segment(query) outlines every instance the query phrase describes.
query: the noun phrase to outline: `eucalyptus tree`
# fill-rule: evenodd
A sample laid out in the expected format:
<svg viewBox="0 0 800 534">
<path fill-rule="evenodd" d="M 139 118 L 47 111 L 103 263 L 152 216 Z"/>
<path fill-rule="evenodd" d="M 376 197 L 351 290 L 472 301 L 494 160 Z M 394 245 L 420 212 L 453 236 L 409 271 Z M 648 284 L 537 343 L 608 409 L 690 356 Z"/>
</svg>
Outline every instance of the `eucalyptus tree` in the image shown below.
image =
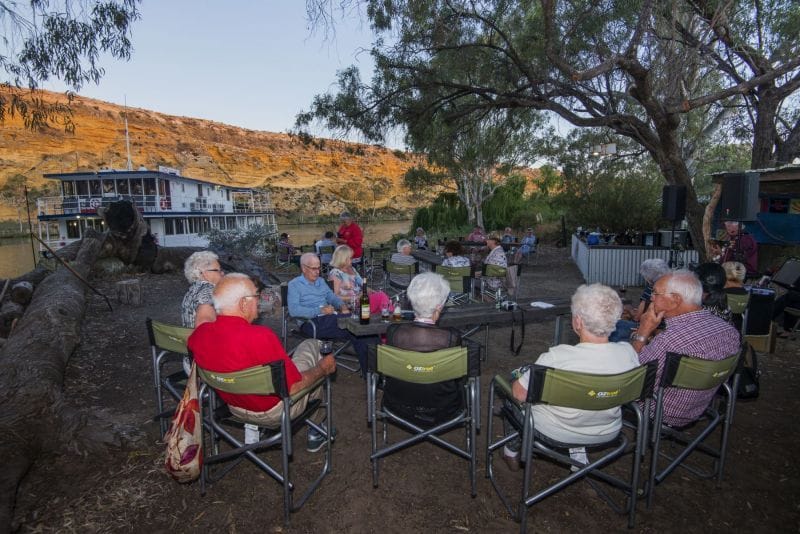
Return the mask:
<svg viewBox="0 0 800 534">
<path fill-rule="evenodd" d="M 68 132 L 74 130 L 69 105 L 46 102 L 35 93 L 40 83 L 52 78 L 60 79 L 76 92 L 86 83 L 98 83 L 105 72 L 99 63 L 102 55 L 107 54 L 116 59 L 129 59 L 132 47 L 131 38 L 131 26 L 139 17 L 138 5 L 141 0 L 107 0 L 103 1 L 75 0 L 0 0 L 0 26 L 2 30 L 0 54 L 0 124 L 8 117 L 19 116 L 27 128 L 35 128 L 54 123 L 61 123 Z M 74 96 L 69 92 L 68 101 Z"/>
<path fill-rule="evenodd" d="M 299 127 L 320 119 L 329 129 L 358 129 L 371 140 L 380 140 L 387 130 L 398 126 L 413 129 L 418 122 L 471 123 L 487 111 L 532 109 L 551 112 L 575 126 L 603 128 L 634 141 L 647 152 L 667 182 L 687 186 L 687 216 L 694 243 L 702 250 L 702 208 L 693 187 L 692 150 L 684 135 L 694 127 L 697 142 L 705 143 L 717 132 L 731 129 L 730 120 L 743 111 L 753 125 L 740 131 L 751 136 L 754 154 L 751 164 L 761 165 L 765 158 L 754 156 L 759 146 L 777 163 L 797 155 L 797 85 L 800 75 L 800 37 L 797 32 L 800 4 L 791 0 L 640 0 L 618 1 L 558 0 L 362 0 L 307 0 L 308 11 L 319 20 L 319 14 L 363 4 L 377 38 L 371 50 L 376 65 L 370 83 L 362 82 L 355 68 L 339 73 L 338 93 L 316 96 L 310 111 L 297 117 Z"/>
</svg>

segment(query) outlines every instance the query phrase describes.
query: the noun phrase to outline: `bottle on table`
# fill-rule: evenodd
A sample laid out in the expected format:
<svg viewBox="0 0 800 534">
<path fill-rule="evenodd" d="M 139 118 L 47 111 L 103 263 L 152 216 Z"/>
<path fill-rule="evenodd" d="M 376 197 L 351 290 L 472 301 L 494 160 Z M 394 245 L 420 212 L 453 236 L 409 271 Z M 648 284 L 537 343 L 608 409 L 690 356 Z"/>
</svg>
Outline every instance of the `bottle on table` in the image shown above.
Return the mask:
<svg viewBox="0 0 800 534">
<path fill-rule="evenodd" d="M 366 282 L 362 287 L 362 292 L 360 302 L 360 324 L 364 325 L 369 324 L 370 320 L 370 303 L 367 288 Z"/>
</svg>

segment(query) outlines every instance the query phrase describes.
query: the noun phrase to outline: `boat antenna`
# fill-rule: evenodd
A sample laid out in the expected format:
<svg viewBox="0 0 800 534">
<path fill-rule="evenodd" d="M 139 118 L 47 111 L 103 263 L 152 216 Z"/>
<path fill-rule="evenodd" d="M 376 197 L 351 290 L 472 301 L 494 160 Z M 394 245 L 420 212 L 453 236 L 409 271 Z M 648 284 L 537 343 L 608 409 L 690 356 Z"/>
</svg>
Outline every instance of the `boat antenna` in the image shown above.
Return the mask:
<svg viewBox="0 0 800 534">
<path fill-rule="evenodd" d="M 124 116 L 126 148 L 127 158 L 127 170 L 132 171 L 133 169 L 131 157 L 130 146 L 129 132 L 128 128 L 127 109 L 127 99 L 125 94 L 124 99 Z"/>
</svg>

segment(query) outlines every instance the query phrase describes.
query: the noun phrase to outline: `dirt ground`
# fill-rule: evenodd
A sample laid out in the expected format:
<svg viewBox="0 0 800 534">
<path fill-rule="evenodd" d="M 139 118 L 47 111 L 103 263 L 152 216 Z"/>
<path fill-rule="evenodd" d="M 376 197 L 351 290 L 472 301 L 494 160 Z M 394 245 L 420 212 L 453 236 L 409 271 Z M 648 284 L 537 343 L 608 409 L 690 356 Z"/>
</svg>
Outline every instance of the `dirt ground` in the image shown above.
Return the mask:
<svg viewBox="0 0 800 534">
<path fill-rule="evenodd" d="M 474 499 L 469 494 L 467 463 L 427 443 L 391 456 L 383 462 L 379 488 L 372 488 L 364 383 L 360 377 L 340 370 L 333 385 L 334 417 L 338 433 L 333 452 L 333 470 L 303 509 L 292 515 L 290 528 L 283 527 L 281 491 L 278 485 L 249 463 L 244 463 L 200 497 L 198 484 L 181 485 L 168 478 L 163 469 L 157 424 L 150 419 L 155 411 L 150 354 L 145 328 L 145 317 L 179 323 L 179 304 L 187 284 L 181 275 L 142 275 L 144 305 L 137 307 L 119 305 L 111 314 L 100 297 L 91 296 L 81 343 L 68 366 L 65 389 L 66 400 L 90 412 L 102 412 L 116 422 L 126 438 L 126 446 L 86 458 L 71 453 L 41 458 L 23 481 L 19 491 L 14 526 L 21 532 L 379 532 L 512 532 L 518 530 L 485 477 L 487 387 L 492 376 L 531 361 L 546 349 L 552 337 L 553 322 L 528 327 L 522 353 L 514 358 L 508 350 L 509 327 L 492 330 L 493 349 L 482 370 L 482 431 L 478 436 L 478 493 Z M 723 484 L 717 489 L 713 481 L 697 479 L 681 469 L 659 486 L 652 509 L 639 504 L 636 532 L 690 531 L 800 532 L 800 487 L 795 453 L 799 434 L 790 419 L 797 415 L 800 401 L 795 389 L 800 371 L 800 349 L 796 341 L 779 340 L 776 353 L 761 357 L 763 373 L 759 400 L 738 403 Z M 603 502 L 585 482 L 579 482 L 528 510 L 530 532 L 626 531 L 626 521 Z M 568 256 L 568 249 L 542 248 L 537 263 L 524 271 L 521 294 L 545 300 L 553 296 L 569 296 L 582 279 Z M 305 450 L 304 432 L 299 434 L 293 465 L 300 479 L 321 461 L 321 453 L 311 454 Z M 564 469 L 537 461 L 534 485 L 563 474 Z M 507 487 L 520 487 L 522 474 L 509 472 L 502 462 L 495 464 Z M 111 295 L 114 280 L 97 281 L 101 290 Z"/>
</svg>

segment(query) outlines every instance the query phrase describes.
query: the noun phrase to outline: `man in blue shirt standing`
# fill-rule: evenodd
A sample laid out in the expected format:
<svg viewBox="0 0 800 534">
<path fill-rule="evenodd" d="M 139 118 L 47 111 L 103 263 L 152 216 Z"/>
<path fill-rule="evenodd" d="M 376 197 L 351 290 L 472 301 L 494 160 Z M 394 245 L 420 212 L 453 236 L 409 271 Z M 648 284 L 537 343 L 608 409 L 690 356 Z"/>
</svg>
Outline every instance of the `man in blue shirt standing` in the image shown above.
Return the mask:
<svg viewBox="0 0 800 534">
<path fill-rule="evenodd" d="M 368 342 L 373 338 L 360 338 L 352 334 L 346 329 L 339 328 L 337 310 L 342 314 L 349 314 L 349 310 L 346 304 L 337 296 L 333 292 L 325 281 L 320 278 L 320 261 L 315 253 L 304 253 L 300 259 L 301 275 L 290 281 L 288 285 L 288 307 L 290 315 L 295 318 L 304 320 L 300 331 L 307 336 L 313 336 L 316 329 L 316 338 L 349 340 L 352 344 L 362 369 L 362 373 L 366 371 L 367 349 Z"/>
</svg>

